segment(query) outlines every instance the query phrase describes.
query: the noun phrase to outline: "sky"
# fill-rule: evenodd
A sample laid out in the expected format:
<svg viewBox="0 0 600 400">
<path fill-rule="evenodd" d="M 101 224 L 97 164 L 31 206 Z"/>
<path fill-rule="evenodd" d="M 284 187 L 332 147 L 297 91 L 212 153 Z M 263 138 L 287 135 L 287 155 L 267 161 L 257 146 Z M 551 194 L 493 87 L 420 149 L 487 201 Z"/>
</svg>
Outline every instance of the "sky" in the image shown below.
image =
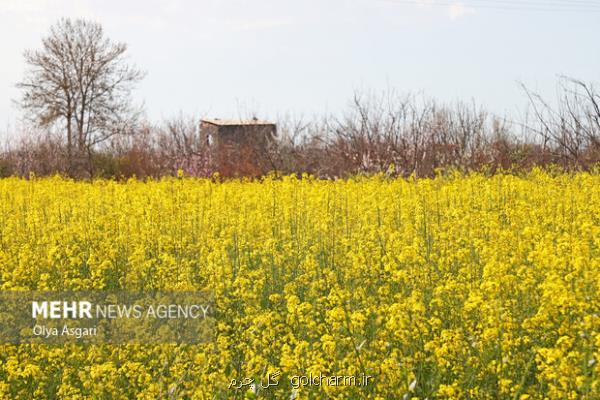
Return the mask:
<svg viewBox="0 0 600 400">
<path fill-rule="evenodd" d="M 49 27 L 61 17 L 83 18 L 101 22 L 108 38 L 128 44 L 128 60 L 148 74 L 134 92 L 134 100 L 144 104 L 147 119 L 156 122 L 182 114 L 205 117 L 232 118 L 255 114 L 260 117 L 276 119 L 285 115 L 308 118 L 320 115 L 343 113 L 356 91 L 377 93 L 387 90 L 403 93 L 421 93 L 447 103 L 458 101 L 475 102 L 500 115 L 513 115 L 524 110 L 526 99 L 518 83 L 522 82 L 531 88 L 551 97 L 556 95 L 557 78 L 564 74 L 600 86 L 600 0 L 466 0 L 462 2 L 447 0 L 167 0 L 0 0 L 0 136 L 8 136 L 18 128 L 22 116 L 13 101 L 20 97 L 15 85 L 24 74 L 23 50 L 38 48 Z"/>
</svg>

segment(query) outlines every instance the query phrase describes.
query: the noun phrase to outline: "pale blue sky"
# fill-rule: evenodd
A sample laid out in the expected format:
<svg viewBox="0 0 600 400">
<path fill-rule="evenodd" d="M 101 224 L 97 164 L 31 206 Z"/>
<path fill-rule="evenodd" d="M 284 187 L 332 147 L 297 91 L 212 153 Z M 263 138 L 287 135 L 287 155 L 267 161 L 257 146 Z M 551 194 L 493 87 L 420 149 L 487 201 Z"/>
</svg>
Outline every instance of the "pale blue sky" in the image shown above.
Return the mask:
<svg viewBox="0 0 600 400">
<path fill-rule="evenodd" d="M 390 87 L 399 92 L 422 92 L 443 101 L 474 100 L 498 114 L 514 113 L 524 108 L 525 100 L 516 82 L 520 81 L 549 95 L 553 96 L 558 74 L 567 74 L 589 82 L 600 83 L 600 0 L 467 0 L 460 2 L 445 0 L 251 0 L 193 1 L 119 0 L 89 1 L 58 0 L 0 0 L 0 36 L 1 40 L 0 85 L 0 133 L 9 125 L 14 126 L 19 111 L 10 103 L 20 95 L 13 85 L 21 79 L 24 68 L 22 53 L 24 49 L 37 47 L 51 24 L 62 16 L 89 18 L 101 22 L 110 38 L 129 43 L 129 59 L 148 73 L 135 94 L 135 99 L 145 102 L 148 119 L 155 121 L 182 113 L 225 118 L 256 110 L 260 117 L 273 118 L 286 113 L 307 115 L 338 112 L 345 107 L 356 89 L 382 90 Z"/>
</svg>

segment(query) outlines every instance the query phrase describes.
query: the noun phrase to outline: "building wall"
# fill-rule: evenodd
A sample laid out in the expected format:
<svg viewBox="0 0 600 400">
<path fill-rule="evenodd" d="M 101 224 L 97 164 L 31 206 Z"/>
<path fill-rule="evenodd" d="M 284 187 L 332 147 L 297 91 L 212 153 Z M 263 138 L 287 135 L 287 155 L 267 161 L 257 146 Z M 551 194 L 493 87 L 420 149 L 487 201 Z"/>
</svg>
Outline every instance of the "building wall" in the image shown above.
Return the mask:
<svg viewBox="0 0 600 400">
<path fill-rule="evenodd" d="M 269 156 L 269 144 L 274 138 L 276 134 L 276 125 L 233 125 L 219 126 L 208 123 L 202 123 L 202 134 L 207 136 L 207 140 L 210 144 L 213 168 L 217 170 L 222 176 L 231 177 L 253 176 L 254 177 L 262 175 L 273 169 Z"/>
</svg>

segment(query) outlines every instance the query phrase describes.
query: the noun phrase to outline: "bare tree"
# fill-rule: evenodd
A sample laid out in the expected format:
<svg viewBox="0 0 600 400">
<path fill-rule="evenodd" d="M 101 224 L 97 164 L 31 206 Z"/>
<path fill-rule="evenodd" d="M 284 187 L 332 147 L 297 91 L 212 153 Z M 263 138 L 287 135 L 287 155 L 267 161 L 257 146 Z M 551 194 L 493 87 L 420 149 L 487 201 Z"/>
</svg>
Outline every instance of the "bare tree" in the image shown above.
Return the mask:
<svg viewBox="0 0 600 400">
<path fill-rule="evenodd" d="M 210 161 L 210 153 L 208 147 L 208 139 L 200 130 L 200 118 L 189 116 L 179 115 L 179 116 L 168 120 L 158 128 L 158 146 L 165 159 L 169 161 L 170 170 L 183 169 L 186 174 L 197 176 L 208 176 L 212 172 L 209 167 Z"/>
<path fill-rule="evenodd" d="M 77 173 L 77 160 L 86 160 L 89 173 L 93 174 L 92 154 L 94 147 L 113 136 L 130 132 L 137 118 L 139 111 L 132 106 L 130 95 L 135 84 L 143 78 L 143 73 L 126 63 L 124 57 L 127 48 L 126 44 L 112 41 L 105 37 L 102 26 L 98 23 L 82 20 L 62 19 L 50 28 L 49 35 L 42 40 L 42 49 L 24 52 L 25 60 L 28 66 L 24 80 L 17 85 L 23 92 L 20 104 L 31 120 L 39 127 L 58 130 L 62 139 L 66 139 L 68 170 L 70 174 Z"/>
<path fill-rule="evenodd" d="M 537 127 L 528 125 L 529 129 L 535 132 L 542 138 L 544 147 L 549 146 L 553 154 L 564 166 L 575 167 L 581 167 L 598 161 L 600 157 L 600 96 L 592 85 L 576 79 L 563 76 L 559 79 L 558 90 L 558 97 L 555 104 L 551 104 L 539 94 L 530 90 L 523 84 L 520 85 L 529 99 Z"/>
</svg>

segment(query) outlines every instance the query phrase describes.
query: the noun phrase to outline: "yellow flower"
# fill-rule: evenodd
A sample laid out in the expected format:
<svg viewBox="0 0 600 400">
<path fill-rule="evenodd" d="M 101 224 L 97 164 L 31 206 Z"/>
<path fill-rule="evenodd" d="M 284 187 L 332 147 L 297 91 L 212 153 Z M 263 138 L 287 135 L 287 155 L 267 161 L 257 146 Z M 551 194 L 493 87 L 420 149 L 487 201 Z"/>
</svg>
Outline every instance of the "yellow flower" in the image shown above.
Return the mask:
<svg viewBox="0 0 600 400">
<path fill-rule="evenodd" d="M 201 344 L 93 345 L 0 344 L 0 399 L 54 398 L 75 399 L 237 398 L 250 397 L 338 399 L 465 398 L 600 398 L 600 219 L 600 172 L 561 174 L 535 170 L 526 175 L 440 174 L 432 179 L 399 179 L 391 165 L 387 175 L 324 181 L 304 174 L 301 178 L 270 176 L 260 180 L 185 179 L 181 169 L 175 177 L 151 180 L 77 182 L 61 178 L 0 179 L 0 286 L 2 290 L 207 290 L 213 293 L 217 317 L 214 342 Z M 372 377 L 368 386 L 348 385 L 290 388 L 290 378 L 310 375 Z M 227 390 L 231 382 L 246 378 L 260 380 L 280 371 L 280 385 L 248 392 Z"/>
</svg>

